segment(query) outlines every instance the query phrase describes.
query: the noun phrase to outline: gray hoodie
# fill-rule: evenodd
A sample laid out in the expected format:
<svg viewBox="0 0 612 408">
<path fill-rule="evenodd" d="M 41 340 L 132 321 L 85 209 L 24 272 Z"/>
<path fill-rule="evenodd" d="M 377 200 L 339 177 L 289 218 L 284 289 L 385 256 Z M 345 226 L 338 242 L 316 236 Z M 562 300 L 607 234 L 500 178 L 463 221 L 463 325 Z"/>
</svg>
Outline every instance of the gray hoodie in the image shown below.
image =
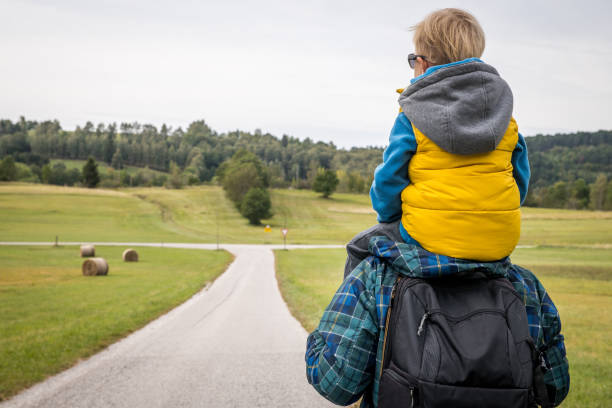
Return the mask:
<svg viewBox="0 0 612 408">
<path fill-rule="evenodd" d="M 456 154 L 475 154 L 493 151 L 502 139 L 510 122 L 513 108 L 513 96 L 509 86 L 499 75 L 495 68 L 482 62 L 474 61 L 442 67 L 415 82 L 405 89 L 399 98 L 399 103 L 404 113 L 414 126 L 445 151 Z"/>
</svg>

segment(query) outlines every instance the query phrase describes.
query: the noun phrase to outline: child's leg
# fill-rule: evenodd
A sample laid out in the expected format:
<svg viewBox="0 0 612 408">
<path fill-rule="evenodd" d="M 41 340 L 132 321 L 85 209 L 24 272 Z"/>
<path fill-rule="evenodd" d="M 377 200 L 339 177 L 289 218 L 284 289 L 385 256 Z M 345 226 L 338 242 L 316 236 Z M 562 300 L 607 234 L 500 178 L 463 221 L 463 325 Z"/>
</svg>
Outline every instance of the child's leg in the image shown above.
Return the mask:
<svg viewBox="0 0 612 408">
<path fill-rule="evenodd" d="M 344 278 L 346 278 L 357 265 L 370 254 L 368 251 L 368 245 L 371 238 L 375 236 L 384 236 L 393 241 L 398 242 L 403 242 L 399 230 L 399 226 L 400 220 L 390 223 L 380 223 L 356 235 L 346 246 L 347 254 L 347 259 L 345 265 Z"/>
</svg>

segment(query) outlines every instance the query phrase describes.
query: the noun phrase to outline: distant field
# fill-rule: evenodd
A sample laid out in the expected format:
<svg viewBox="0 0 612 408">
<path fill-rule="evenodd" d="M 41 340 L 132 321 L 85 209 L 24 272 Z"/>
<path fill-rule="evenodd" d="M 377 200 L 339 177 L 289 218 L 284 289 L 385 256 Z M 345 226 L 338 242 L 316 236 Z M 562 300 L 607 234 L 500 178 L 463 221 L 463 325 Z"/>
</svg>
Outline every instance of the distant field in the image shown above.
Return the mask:
<svg viewBox="0 0 612 408">
<path fill-rule="evenodd" d="M 94 241 L 145 241 L 150 242 L 173 241 L 186 241 L 184 236 L 173 231 L 170 224 L 163 221 L 158 206 L 120 191 L 38 185 L 0 185 L 0 241 L 53 241 L 57 235 L 60 240 L 81 242 Z"/>
<path fill-rule="evenodd" d="M 570 393 L 562 407 L 607 407 L 612 399 L 612 343 L 609 338 L 612 331 L 612 320 L 609 315 L 612 305 L 612 250 L 594 249 L 586 251 L 581 249 L 536 248 L 516 250 L 512 257 L 514 263 L 527 266 L 538 275 L 560 312 L 570 365 L 571 385 Z M 308 250 L 275 251 L 279 284 L 282 293 L 291 311 L 309 332 L 316 327 L 324 309 L 328 304 L 342 280 L 345 256 L 345 250 L 320 249 Z"/>
<path fill-rule="evenodd" d="M 330 200 L 323 199 L 310 191 L 293 190 L 272 190 L 274 218 L 262 222 L 272 226 L 273 232 L 265 233 L 262 226 L 251 226 L 238 212 L 219 186 L 204 186 L 174 190 L 162 188 L 130 188 L 114 190 L 92 189 L 10 183 L 0 183 L 0 241 L 52 241 L 57 234 L 60 240 L 83 242 L 93 241 L 194 242 L 216 242 L 218 232 L 220 241 L 226 243 L 282 243 L 281 228 L 286 224 L 289 230 L 287 243 L 344 243 L 360 228 L 364 228 L 375 222 L 375 216 L 368 208 L 366 195 L 341 194 Z"/>
<path fill-rule="evenodd" d="M 355 194 L 339 194 L 325 200 L 309 190 L 285 190 L 275 189 L 271 191 L 274 216 L 270 219 L 261 221 L 263 225 L 268 224 L 272 227 L 272 233 L 264 233 L 263 228 L 249 225 L 246 219 L 241 217 L 232 203 L 226 199 L 223 190 L 216 186 L 202 186 L 180 190 L 169 190 L 156 188 L 129 189 L 130 194 L 140 197 L 144 200 L 158 205 L 162 212 L 165 221 L 175 231 L 188 237 L 206 242 L 215 242 L 218 221 L 220 242 L 235 243 L 282 243 L 281 229 L 286 223 L 288 230 L 287 242 L 292 244 L 311 243 L 345 243 L 361 228 L 365 228 L 376 222 L 375 214 L 369 209 L 368 196 Z"/>
<path fill-rule="evenodd" d="M 150 242 L 216 242 L 218 229 L 219 241 L 226 243 L 282 243 L 280 229 L 286 224 L 288 230 L 287 243 L 315 243 L 344 244 L 358 232 L 374 224 L 377 220 L 366 194 L 335 194 L 328 200 L 309 190 L 271 190 L 274 216 L 262 223 L 271 225 L 272 233 L 264 233 L 263 228 L 249 225 L 225 196 L 223 190 L 216 186 L 203 186 L 174 190 L 159 188 L 129 188 L 114 190 L 72 188 L 30 184 L 0 183 L 0 241 L 52 241 L 57 234 L 63 241 L 119 241 L 128 240 Z M 598 212 L 524 208 L 521 245 L 575 246 L 612 248 L 612 212 Z"/>
<path fill-rule="evenodd" d="M 57 159 L 50 160 L 50 164 L 53 165 L 56 163 L 62 163 L 66 166 L 67 170 L 75 168 L 81 171 L 87 160 L 79 160 Z M 167 173 L 151 169 L 132 166 L 124 166 L 123 169 L 126 170 L 128 174 L 133 175 L 139 171 L 144 171 L 151 172 L 157 175 L 166 174 L 167 176 Z M 116 170 L 107 164 L 102 162 L 97 162 L 99 172 L 104 175 L 107 175 L 112 172 L 117 172 L 121 170 Z"/>
<path fill-rule="evenodd" d="M 124 248 L 97 246 L 96 255 L 106 258 L 109 263 L 109 276 L 83 277 L 80 270 L 83 259 L 79 257 L 78 247 L 0 247 L 0 400 L 7 398 L 20 390 L 73 365 L 80 359 L 96 352 L 183 302 L 222 272 L 231 260 L 231 255 L 224 251 L 199 251 L 183 249 L 153 248 L 137 248 L 141 259 L 138 263 L 123 263 L 120 257 Z"/>
</svg>

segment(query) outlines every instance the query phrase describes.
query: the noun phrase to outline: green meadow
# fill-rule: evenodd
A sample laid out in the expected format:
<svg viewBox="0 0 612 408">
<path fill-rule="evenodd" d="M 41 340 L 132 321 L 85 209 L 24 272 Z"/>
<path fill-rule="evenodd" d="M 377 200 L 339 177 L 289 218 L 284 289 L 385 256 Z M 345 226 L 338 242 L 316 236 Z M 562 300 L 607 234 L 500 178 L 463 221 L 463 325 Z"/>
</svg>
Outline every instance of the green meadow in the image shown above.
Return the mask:
<svg viewBox="0 0 612 408">
<path fill-rule="evenodd" d="M 77 169 L 81 171 L 87 160 L 54 159 L 50 161 L 50 165 L 52 166 L 58 163 L 62 163 L 66 166 L 66 170 Z M 167 175 L 168 173 L 163 172 L 147 168 L 145 169 L 140 167 L 130 166 L 123 166 L 123 170 L 125 170 L 129 175 L 133 175 L 140 171 L 144 171 L 149 172 L 156 175 Z M 103 162 L 97 162 L 98 166 L 99 173 L 102 175 L 107 176 L 110 174 L 118 174 L 120 171 L 113 168 L 107 164 Z"/>
<path fill-rule="evenodd" d="M 86 278 L 81 275 L 77 247 L 25 247 L 0 247 L 0 398 L 5 398 L 97 351 L 183 301 L 224 270 L 231 257 L 225 252 L 140 248 L 142 263 L 126 264 L 120 261 L 121 248 L 98 246 L 98 254 L 109 259 L 111 272 L 108 277 Z M 274 216 L 262 222 L 273 227 L 267 234 L 262 226 L 252 226 L 240 215 L 219 186 L 202 186 L 173 190 L 161 188 L 90 189 L 19 183 L 0 183 L 0 241 L 52 241 L 57 237 L 64 242 L 164 242 L 223 243 L 282 243 L 280 229 L 285 226 L 289 229 L 287 244 L 344 244 L 356 233 L 374 224 L 376 220 L 367 195 L 334 194 L 329 200 L 307 190 L 271 190 Z M 571 368 L 572 386 L 564 407 L 604 407 L 612 397 L 612 344 L 609 340 L 612 324 L 608 311 L 612 308 L 612 212 L 597 212 L 524 208 L 520 248 L 511 256 L 514 262 L 528 267 L 538 274 L 561 312 Z M 292 312 L 307 330 L 312 330 L 342 279 L 345 254 L 343 250 L 293 250 L 276 252 L 277 272 L 280 288 Z M 202 264 L 215 266 L 203 271 Z"/>
<path fill-rule="evenodd" d="M 223 272 L 233 257 L 225 251 L 203 251 L 162 248 L 136 248 L 140 256 L 139 262 L 123 263 L 121 256 L 124 248 L 96 246 L 96 255 L 105 258 L 109 264 L 108 276 L 90 277 L 83 276 L 80 269 L 83 259 L 79 255 L 79 248 L 74 246 L 60 247 L 14 247 L 0 246 L 0 383 L 0 400 L 7 398 L 24 388 L 73 365 L 80 359 L 98 351 L 183 302 Z"/>
<path fill-rule="evenodd" d="M 221 243 L 283 243 L 280 229 L 284 226 L 288 227 L 287 244 L 345 244 L 356 233 L 376 223 L 376 218 L 366 194 L 335 194 L 328 200 L 308 190 L 272 189 L 271 193 L 274 216 L 262 223 L 272 226 L 272 232 L 265 233 L 263 227 L 249 225 L 218 186 L 202 186 L 173 190 L 158 188 L 91 189 L 30 184 L 0 183 L 0 241 L 53 241 L 57 235 L 61 241 L 88 242 L 92 241 L 185 242 L 215 243 L 218 238 Z M 612 212 L 600 212 L 523 208 L 521 245 L 565 246 L 610 249 L 612 245 Z"/>
</svg>

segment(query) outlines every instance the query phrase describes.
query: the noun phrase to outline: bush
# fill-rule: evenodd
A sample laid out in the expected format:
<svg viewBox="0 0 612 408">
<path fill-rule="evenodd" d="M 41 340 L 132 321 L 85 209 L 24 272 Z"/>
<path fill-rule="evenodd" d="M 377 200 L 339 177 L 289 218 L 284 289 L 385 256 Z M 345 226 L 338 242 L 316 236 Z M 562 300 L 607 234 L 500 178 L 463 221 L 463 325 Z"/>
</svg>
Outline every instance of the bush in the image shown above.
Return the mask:
<svg viewBox="0 0 612 408">
<path fill-rule="evenodd" d="M 250 224 L 256 225 L 260 224 L 261 219 L 272 217 L 271 208 L 271 200 L 268 191 L 262 188 L 250 188 L 243 199 L 240 207 L 240 211 L 243 216 L 248 219 Z"/>
<path fill-rule="evenodd" d="M 313 183 L 312 187 L 315 192 L 322 193 L 323 198 L 328 198 L 335 190 L 339 182 L 339 181 L 334 171 L 327 169 L 319 169 Z"/>
<path fill-rule="evenodd" d="M 101 182 L 98 185 L 103 188 L 116 188 L 120 187 L 120 183 L 117 179 L 113 178 L 103 178 Z"/>
<path fill-rule="evenodd" d="M 156 176 L 154 175 L 152 179 L 152 185 L 155 186 L 160 187 L 166 185 L 168 178 L 166 175 L 161 174 L 161 175 Z"/>
<path fill-rule="evenodd" d="M 178 165 L 174 162 L 170 162 L 170 177 L 165 180 L 165 187 L 171 189 L 179 189 L 183 187 L 185 183 L 184 177 Z"/>
<path fill-rule="evenodd" d="M 125 169 L 120 172 L 120 183 L 122 187 L 127 187 L 132 185 L 132 179 L 130 175 L 128 173 Z"/>
<path fill-rule="evenodd" d="M 0 181 L 12 181 L 17 180 L 17 168 L 13 157 L 9 155 L 4 158 L 0 163 Z"/>
</svg>

